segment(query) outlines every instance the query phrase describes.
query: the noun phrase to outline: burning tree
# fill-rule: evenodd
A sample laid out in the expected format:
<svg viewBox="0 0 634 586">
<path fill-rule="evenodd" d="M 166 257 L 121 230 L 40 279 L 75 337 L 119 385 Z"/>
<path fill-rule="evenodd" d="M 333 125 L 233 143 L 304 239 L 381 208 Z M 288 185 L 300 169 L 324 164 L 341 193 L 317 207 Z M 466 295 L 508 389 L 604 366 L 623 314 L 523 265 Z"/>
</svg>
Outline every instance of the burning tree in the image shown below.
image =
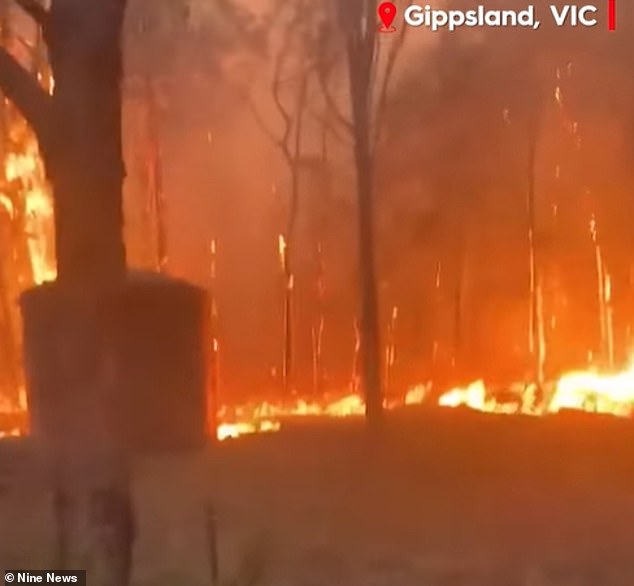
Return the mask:
<svg viewBox="0 0 634 586">
<path fill-rule="evenodd" d="M 123 235 L 122 189 L 124 174 L 122 147 L 122 39 L 127 0 L 53 0 L 49 9 L 34 0 L 18 0 L 18 5 L 32 18 L 46 43 L 54 85 L 52 93 L 5 47 L 0 52 L 0 86 L 34 131 L 53 192 L 57 265 L 57 281 L 27 292 L 22 299 L 26 377 L 33 436 L 48 453 L 56 495 L 55 502 L 59 528 L 59 565 L 86 568 L 85 545 L 88 540 L 96 545 L 91 554 L 97 583 L 121 586 L 129 582 L 133 535 L 127 453 L 167 439 L 172 448 L 174 436 L 164 430 L 174 424 L 183 433 L 181 447 L 199 447 L 205 440 L 208 345 L 205 340 L 208 300 L 204 290 L 154 275 L 138 276 L 128 274 Z M 152 423 L 149 408 L 161 404 Z"/>
<path fill-rule="evenodd" d="M 313 122 L 310 109 L 314 98 L 310 93 L 317 80 L 316 56 L 314 50 L 319 23 L 324 14 L 323 5 L 302 0 L 282 1 L 277 2 L 273 11 L 276 19 L 283 22 L 282 31 L 274 30 L 271 41 L 274 47 L 273 68 L 270 90 L 275 112 L 282 124 L 279 132 L 270 128 L 261 113 L 251 101 L 251 109 L 259 125 L 281 154 L 288 171 L 288 208 L 284 230 L 279 239 L 279 253 L 285 281 L 283 320 L 283 355 L 282 378 L 285 391 L 293 390 L 294 383 L 293 370 L 295 365 L 294 296 L 296 274 L 295 267 L 297 256 L 297 228 L 300 212 L 302 176 L 315 170 L 315 158 L 309 153 L 310 123 Z M 315 390 L 319 386 L 318 375 L 323 333 L 323 314 L 318 324 L 312 328 L 313 358 L 313 382 Z M 321 248 L 318 244 L 318 264 L 323 262 Z M 318 275 L 318 291 L 322 287 L 323 277 Z M 275 41 L 279 35 L 280 40 L 276 46 Z M 324 164 L 322 155 L 320 165 Z"/>
<path fill-rule="evenodd" d="M 228 0 L 211 3 L 194 0 L 138 0 L 130 5 L 126 19 L 126 69 L 124 98 L 131 111 L 127 119 L 135 129 L 135 143 L 138 174 L 138 184 L 143 202 L 142 231 L 144 243 L 143 265 L 163 273 L 168 273 L 167 194 L 164 179 L 164 128 L 169 120 L 171 102 L 176 95 L 181 99 L 184 93 L 182 83 L 209 79 L 211 86 L 217 81 L 221 61 L 237 42 L 234 37 L 237 28 L 252 41 L 251 22 Z"/>
<path fill-rule="evenodd" d="M 357 216 L 360 292 L 359 343 L 362 362 L 362 385 L 366 400 L 366 414 L 371 428 L 378 428 L 382 419 L 384 401 L 378 284 L 375 257 L 375 177 L 376 149 L 382 128 L 382 119 L 388 95 L 388 88 L 399 52 L 403 45 L 405 28 L 394 40 L 383 60 L 377 33 L 377 0 L 336 0 L 329 20 L 324 23 L 316 48 L 319 56 L 319 77 L 324 99 L 338 122 L 352 137 L 357 188 Z M 343 52 L 346 58 L 350 118 L 343 113 L 330 87 L 332 78 L 338 73 L 337 67 Z"/>
<path fill-rule="evenodd" d="M 286 21 L 281 36 L 281 43 L 275 50 L 273 73 L 270 89 L 276 112 L 283 125 L 279 133 L 270 129 L 257 108 L 251 102 L 251 109 L 259 125 L 279 150 L 287 167 L 289 176 L 288 187 L 289 201 L 286 224 L 283 233 L 279 238 L 279 254 L 284 276 L 283 343 L 282 378 L 284 390 L 286 394 L 293 390 L 294 337 L 293 316 L 293 300 L 295 277 L 293 266 L 295 251 L 295 236 L 300 198 L 300 187 L 305 119 L 308 102 L 308 91 L 312 70 L 304 50 L 303 36 L 308 33 L 311 22 L 307 17 L 308 3 L 301 1 L 280 2 L 276 13 Z M 287 100 L 289 93 L 291 98 Z"/>
<path fill-rule="evenodd" d="M 0 361 L 1 365 L 0 397 L 4 396 L 8 401 L 5 410 L 15 411 L 23 388 L 23 378 L 20 366 L 20 354 L 19 315 L 14 301 L 25 288 L 41 283 L 55 277 L 52 224 L 53 208 L 45 173 L 41 160 L 36 137 L 12 104 L 5 101 L 0 107 L 0 158 L 2 165 L 0 172 L 0 247 L 9 252 L 0 258 Z M 2 29 L 2 47 L 19 52 L 22 60 L 33 74 L 41 79 L 44 88 L 48 91 L 50 87 L 50 76 L 42 51 L 41 39 L 37 35 L 34 41 L 26 41 L 18 32 L 12 29 L 12 14 L 6 2 L 0 8 L 0 25 Z"/>
<path fill-rule="evenodd" d="M 602 152 L 595 145 L 601 133 L 591 134 L 606 105 L 624 110 L 631 89 L 620 80 L 627 79 L 629 54 L 620 47 L 625 36 L 599 34 L 585 35 L 553 29 L 545 22 L 539 32 L 497 29 L 455 35 L 439 32 L 428 45 L 413 49 L 418 74 L 399 79 L 395 99 L 400 107 L 389 114 L 391 181 L 404 176 L 422 187 L 419 199 L 428 198 L 426 210 L 432 221 L 426 230 L 430 275 L 428 288 L 440 323 L 433 340 L 446 345 L 464 383 L 476 377 L 548 383 L 564 369 L 604 360 L 606 369 L 621 361 L 630 349 L 620 343 L 629 309 L 623 298 L 629 286 L 623 267 L 629 234 L 615 219 L 631 206 L 622 194 L 619 171 L 598 173 Z M 466 10 L 470 2 L 455 0 L 449 6 Z M 604 92 L 593 89 L 596 79 L 606 79 Z M 499 261 L 492 263 L 476 262 L 491 255 Z M 436 262 L 438 280 L 431 277 Z"/>
<path fill-rule="evenodd" d="M 26 0 L 18 2 L 40 26 L 47 44 L 55 83 L 55 93 L 51 95 L 5 50 L 0 51 L 0 84 L 5 94 L 17 107 L 36 133 L 55 195 L 56 213 L 56 248 L 59 278 L 64 282 L 95 286 L 121 278 L 125 271 L 125 254 L 122 235 L 121 189 L 124 173 L 121 149 L 121 105 L 119 85 L 122 73 L 122 62 L 120 46 L 125 0 L 113 0 L 101 3 L 88 3 L 77 0 L 56 0 L 48 11 L 36 2 Z"/>
</svg>

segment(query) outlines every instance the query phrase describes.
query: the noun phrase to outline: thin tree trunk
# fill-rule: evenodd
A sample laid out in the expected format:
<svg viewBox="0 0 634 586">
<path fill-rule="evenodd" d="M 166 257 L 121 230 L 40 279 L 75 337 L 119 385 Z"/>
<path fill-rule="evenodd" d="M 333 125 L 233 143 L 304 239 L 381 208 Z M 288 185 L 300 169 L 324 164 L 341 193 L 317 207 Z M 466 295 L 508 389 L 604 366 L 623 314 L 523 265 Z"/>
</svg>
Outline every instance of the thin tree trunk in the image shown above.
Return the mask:
<svg viewBox="0 0 634 586">
<path fill-rule="evenodd" d="M 211 346 L 210 359 L 210 372 L 208 404 L 208 421 L 212 429 L 213 439 L 217 439 L 218 417 L 218 410 L 220 402 L 220 353 L 218 333 L 218 309 L 216 295 L 217 259 L 217 243 L 213 239 L 210 246 L 210 284 L 209 288 L 210 306 L 210 330 L 209 334 Z"/>
<path fill-rule="evenodd" d="M 387 328 L 387 339 L 385 349 L 385 374 L 384 391 L 387 398 L 393 393 L 393 375 L 396 358 L 396 328 L 398 316 L 398 308 L 394 306 L 391 313 Z"/>
<path fill-rule="evenodd" d="M 326 222 L 324 205 L 320 205 L 317 220 L 317 242 L 316 251 L 317 273 L 316 277 L 317 317 L 313 326 L 313 386 L 315 394 L 321 395 L 324 389 L 325 375 L 323 361 L 323 350 L 326 319 L 325 315 L 326 301 L 326 276 L 324 250 L 325 226 Z M 332 195 L 332 182 L 330 174 L 329 161 L 328 139 L 329 129 L 328 124 L 324 122 L 321 129 L 321 154 L 319 167 L 320 179 L 318 183 L 319 196 L 329 202 Z"/>
<path fill-rule="evenodd" d="M 300 162 L 302 154 L 303 121 L 306 102 L 308 81 L 305 75 L 301 80 L 297 95 L 296 116 L 292 153 L 287 151 L 287 163 L 289 167 L 291 183 L 290 196 L 290 206 L 287 224 L 283 262 L 285 275 L 284 322 L 283 386 L 285 395 L 288 396 L 294 389 L 294 335 L 293 310 L 294 284 L 293 257 L 295 246 L 295 229 L 297 220 L 300 192 Z"/>
<path fill-rule="evenodd" d="M 367 127 L 367 114 L 359 107 L 355 153 L 357 175 L 358 207 L 358 223 L 361 309 L 360 321 L 362 369 L 362 378 L 366 399 L 366 413 L 370 427 L 375 428 L 379 425 L 383 414 L 383 391 L 381 383 L 381 363 L 378 289 L 375 264 L 375 248 L 373 170 L 372 160 L 369 150 Z"/>
<path fill-rule="evenodd" d="M 336 4 L 336 17 L 345 36 L 349 84 L 351 121 L 341 114 L 328 90 L 324 74 L 328 72 L 321 71 L 320 79 L 326 102 L 338 119 L 352 133 L 357 187 L 357 213 L 360 305 L 359 330 L 362 387 L 365 395 L 366 417 L 369 429 L 374 431 L 381 427 L 384 413 L 384 392 L 382 376 L 382 348 L 381 343 L 379 290 L 376 267 L 375 214 L 375 166 L 374 155 L 377 143 L 380 138 L 387 100 L 387 92 L 397 58 L 405 40 L 405 30 L 398 36 L 389 53 L 383 82 L 377 92 L 376 84 L 378 76 L 379 49 L 377 45 L 377 4 L 376 0 L 339 0 Z"/>
<path fill-rule="evenodd" d="M 340 0 L 337 4 L 339 21 L 345 34 L 346 40 L 352 121 L 350 127 L 353 136 L 357 194 L 360 314 L 359 323 L 362 367 L 361 375 L 366 405 L 366 419 L 370 430 L 375 431 L 380 427 L 383 419 L 382 357 L 379 317 L 379 299 L 375 255 L 374 178 L 373 92 L 376 52 L 376 2 L 372 0 Z"/>
<path fill-rule="evenodd" d="M 323 388 L 323 368 L 322 364 L 323 350 L 323 341 L 325 325 L 324 304 L 325 306 L 325 282 L 324 269 L 323 246 L 320 240 L 317 245 L 317 264 L 316 295 L 317 317 L 313 324 L 312 331 L 313 361 L 313 393 L 316 395 L 321 395 Z"/>
<path fill-rule="evenodd" d="M 533 359 L 534 379 L 541 389 L 544 383 L 544 365 L 545 355 L 543 318 L 541 298 L 541 273 L 539 269 L 537 245 L 536 240 L 537 223 L 536 212 L 536 184 L 537 146 L 539 135 L 539 122 L 537 114 L 531 122 L 528 160 L 527 195 L 528 231 L 529 253 L 530 296 L 529 333 L 529 350 Z"/>
<path fill-rule="evenodd" d="M 464 313 L 466 280 L 467 276 L 468 250 L 468 234 L 467 221 L 464 211 L 460 211 L 457 226 L 457 276 L 455 284 L 454 297 L 454 308 L 452 356 L 452 367 L 456 370 L 461 378 L 465 375 L 464 368 L 465 368 L 463 352 L 464 344 L 465 318 Z"/>
</svg>

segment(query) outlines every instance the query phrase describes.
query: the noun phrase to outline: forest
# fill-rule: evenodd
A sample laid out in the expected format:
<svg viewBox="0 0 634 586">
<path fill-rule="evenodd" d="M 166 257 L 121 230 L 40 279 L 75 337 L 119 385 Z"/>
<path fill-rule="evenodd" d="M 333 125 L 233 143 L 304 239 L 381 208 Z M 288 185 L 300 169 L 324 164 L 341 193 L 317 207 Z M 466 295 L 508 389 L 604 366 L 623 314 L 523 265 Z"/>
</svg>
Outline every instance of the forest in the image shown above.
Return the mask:
<svg viewBox="0 0 634 586">
<path fill-rule="evenodd" d="M 360 390 L 360 330 L 370 330 L 382 366 L 370 374 L 388 397 L 401 397 L 418 384 L 430 384 L 437 393 L 482 379 L 493 385 L 553 380 L 569 371 L 594 366 L 612 370 L 628 367 L 632 340 L 632 266 L 628 223 L 631 137 L 628 13 L 621 14 L 618 33 L 606 35 L 604 28 L 477 29 L 435 33 L 402 27 L 396 35 L 374 35 L 372 45 L 351 53 L 340 25 L 355 16 L 326 2 L 279 1 L 256 8 L 231 2 L 137 2 L 129 6 L 125 32 L 124 145 L 126 154 L 125 229 L 129 263 L 135 269 L 160 271 L 213 290 L 219 367 L 219 400 L 223 405 L 300 395 L 314 398 Z M 22 290 L 54 277 L 53 208 L 36 140 L 10 103 L 3 114 L 5 175 L 2 193 L 2 262 L 2 342 L 0 382 L 6 400 L 15 404 L 23 387 L 19 315 L 15 301 Z M 4 41 L 47 85 L 53 82 L 42 41 L 15 10 L 4 8 Z M 357 190 L 371 189 L 373 235 L 360 235 Z M 376 312 L 359 305 L 359 281 L 370 264 L 376 272 L 362 288 L 376 290 Z M 368 161 L 358 163 L 358 131 L 368 134 Z M 355 185 L 359 163 L 372 178 L 370 186 Z M 360 105 L 348 97 L 357 94 L 366 97 Z M 363 260 L 366 248 L 377 258 Z M 369 77 L 361 75 L 366 59 Z"/>
<path fill-rule="evenodd" d="M 633 9 L 618 3 L 618 27 L 601 8 L 597 27 L 560 27 L 546 18 L 539 28 L 492 27 L 431 30 L 404 26 L 400 0 L 393 30 L 382 32 L 378 2 L 367 0 L 9 0 L 0 2 L 0 266 L 0 566 L 83 568 L 102 586 L 161 583 L 175 571 L 179 582 L 261 586 L 265 564 L 280 584 L 560 584 L 625 585 L 631 575 L 628 491 L 632 476 L 628 451 L 634 402 L 634 243 L 630 223 L 634 140 Z M 488 7 L 519 11 L 527 7 L 518 0 L 490 1 Z M 469 0 L 447 0 L 442 6 L 456 11 L 474 8 Z M 278 539 L 278 555 L 262 551 Z"/>
</svg>

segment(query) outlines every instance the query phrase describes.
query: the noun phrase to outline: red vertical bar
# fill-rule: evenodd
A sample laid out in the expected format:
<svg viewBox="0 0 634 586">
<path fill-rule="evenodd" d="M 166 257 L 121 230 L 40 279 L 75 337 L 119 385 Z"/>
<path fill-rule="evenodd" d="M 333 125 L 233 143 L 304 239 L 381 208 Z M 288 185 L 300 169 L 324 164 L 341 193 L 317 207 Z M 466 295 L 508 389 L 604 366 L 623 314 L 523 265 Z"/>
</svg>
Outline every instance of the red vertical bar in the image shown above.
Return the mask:
<svg viewBox="0 0 634 586">
<path fill-rule="evenodd" d="M 616 30 L 616 0 L 608 0 L 608 28 L 611 32 Z"/>
</svg>

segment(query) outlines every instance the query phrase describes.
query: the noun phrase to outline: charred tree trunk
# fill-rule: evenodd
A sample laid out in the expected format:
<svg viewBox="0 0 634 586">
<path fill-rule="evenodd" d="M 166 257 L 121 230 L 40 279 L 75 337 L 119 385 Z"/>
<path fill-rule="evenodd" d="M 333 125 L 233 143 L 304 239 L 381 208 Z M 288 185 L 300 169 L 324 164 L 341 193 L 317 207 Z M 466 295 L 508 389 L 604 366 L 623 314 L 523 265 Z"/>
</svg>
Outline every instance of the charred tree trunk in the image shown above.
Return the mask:
<svg viewBox="0 0 634 586">
<path fill-rule="evenodd" d="M 381 376 L 381 352 L 378 289 L 375 260 L 374 178 L 372 89 L 375 54 L 376 30 L 374 25 L 376 18 L 376 2 L 369 0 L 355 0 L 350 3 L 346 0 L 339 3 L 340 19 L 345 31 L 349 72 L 355 166 L 357 183 L 359 275 L 360 283 L 360 327 L 362 370 L 362 383 L 366 400 L 366 416 L 370 428 L 374 429 L 380 426 L 383 416 L 383 392 Z"/>
<path fill-rule="evenodd" d="M 324 250 L 324 242 L 326 234 L 326 206 L 320 203 L 317 215 L 316 236 L 316 281 L 315 286 L 317 315 L 314 321 L 312 330 L 313 346 L 313 392 L 317 395 L 323 395 L 325 380 L 325 374 L 323 360 L 324 340 L 326 320 L 326 268 Z M 320 199 L 330 202 L 332 197 L 332 181 L 328 148 L 329 128 L 327 122 L 322 122 L 321 135 L 321 153 L 318 168 L 317 194 Z"/>
<path fill-rule="evenodd" d="M 72 290 L 89 292 L 85 304 L 76 304 L 68 321 L 76 323 L 79 339 L 71 334 L 69 341 L 77 340 L 74 356 L 80 356 L 83 349 L 89 353 L 87 364 L 102 364 L 101 368 L 87 370 L 74 362 L 60 366 L 70 375 L 79 368 L 86 375 L 71 379 L 72 390 L 67 419 L 84 418 L 104 421 L 103 436 L 92 439 L 83 425 L 78 425 L 76 438 L 69 441 L 87 441 L 87 453 L 75 455 L 73 446 L 60 445 L 60 457 L 69 469 L 69 476 L 59 488 L 78 511 L 80 519 L 87 524 L 96 548 L 90 552 L 95 564 L 97 581 L 104 586 L 122 586 L 129 583 L 132 551 L 132 514 L 127 471 L 114 428 L 109 397 L 115 397 L 118 373 L 111 372 L 108 357 L 113 349 L 100 321 L 98 308 L 105 293 L 123 283 L 126 267 L 123 238 L 122 189 L 124 170 L 122 150 L 120 85 L 122 74 L 121 36 L 126 0 L 90 2 L 83 0 L 54 0 L 43 29 L 55 81 L 55 91 L 51 99 L 49 125 L 40 140 L 54 194 L 57 262 L 59 284 Z M 80 477 L 78 485 L 74 474 L 83 475 L 87 461 L 96 467 L 96 480 L 87 486 Z M 67 526 L 72 552 L 79 549 L 78 541 L 85 539 L 79 528 Z M 85 412 L 79 412 L 80 396 L 92 397 Z"/>
<path fill-rule="evenodd" d="M 356 154 L 358 209 L 358 219 L 360 290 L 361 303 L 360 322 L 362 369 L 362 382 L 366 397 L 366 406 L 368 419 L 371 425 L 377 424 L 382 412 L 381 364 L 377 276 L 375 266 L 375 246 L 373 205 L 372 164 L 370 155 L 366 148 L 367 135 L 362 130 L 357 137 Z"/>
<path fill-rule="evenodd" d="M 127 0 L 53 0 L 49 11 L 35 0 L 16 1 L 40 26 L 48 51 L 56 88 L 52 96 L 5 50 L 0 50 L 0 87 L 30 123 L 38 138 L 54 193 L 59 306 L 32 330 L 27 331 L 27 345 L 34 346 L 33 332 L 46 327 L 47 320 L 56 326 L 60 344 L 58 354 L 44 358 L 36 352 L 27 358 L 27 377 L 43 370 L 51 374 L 50 389 L 66 399 L 59 418 L 59 442 L 51 446 L 53 466 L 63 471 L 57 494 L 70 505 L 63 510 L 75 513 L 82 522 L 75 526 L 66 514 L 60 516 L 61 538 L 73 552 L 82 550 L 88 538 L 96 545 L 90 555 L 97 571 L 91 580 L 102 586 L 124 586 L 129 583 L 132 545 L 132 521 L 127 467 L 112 421 L 112 401 L 121 385 L 108 325 L 103 323 L 103 305 L 110 292 L 123 284 L 126 270 L 122 210 L 123 158 L 122 154 L 120 85 L 122 74 L 121 34 Z M 77 563 L 75 556 L 62 562 Z"/>
<path fill-rule="evenodd" d="M 96 2 L 81 0 L 54 0 L 43 29 L 55 81 L 55 91 L 49 106 L 48 127 L 37 132 L 44 151 L 48 174 L 53 186 L 56 210 L 56 245 L 59 282 L 104 285 L 123 279 L 126 267 L 123 238 L 122 189 L 124 174 L 121 128 L 121 100 L 120 87 L 122 71 L 121 37 L 126 0 L 103 0 Z"/>
<path fill-rule="evenodd" d="M 292 150 L 285 145 L 283 149 L 290 174 L 290 203 L 286 231 L 286 240 L 284 260 L 285 284 L 284 315 L 284 344 L 283 367 L 283 384 L 286 397 L 294 390 L 294 324 L 293 315 L 295 274 L 293 268 L 294 264 L 295 234 L 299 207 L 301 168 L 303 129 L 304 116 L 306 107 L 308 79 L 304 74 L 300 79 L 295 110 L 294 133 Z"/>
</svg>

